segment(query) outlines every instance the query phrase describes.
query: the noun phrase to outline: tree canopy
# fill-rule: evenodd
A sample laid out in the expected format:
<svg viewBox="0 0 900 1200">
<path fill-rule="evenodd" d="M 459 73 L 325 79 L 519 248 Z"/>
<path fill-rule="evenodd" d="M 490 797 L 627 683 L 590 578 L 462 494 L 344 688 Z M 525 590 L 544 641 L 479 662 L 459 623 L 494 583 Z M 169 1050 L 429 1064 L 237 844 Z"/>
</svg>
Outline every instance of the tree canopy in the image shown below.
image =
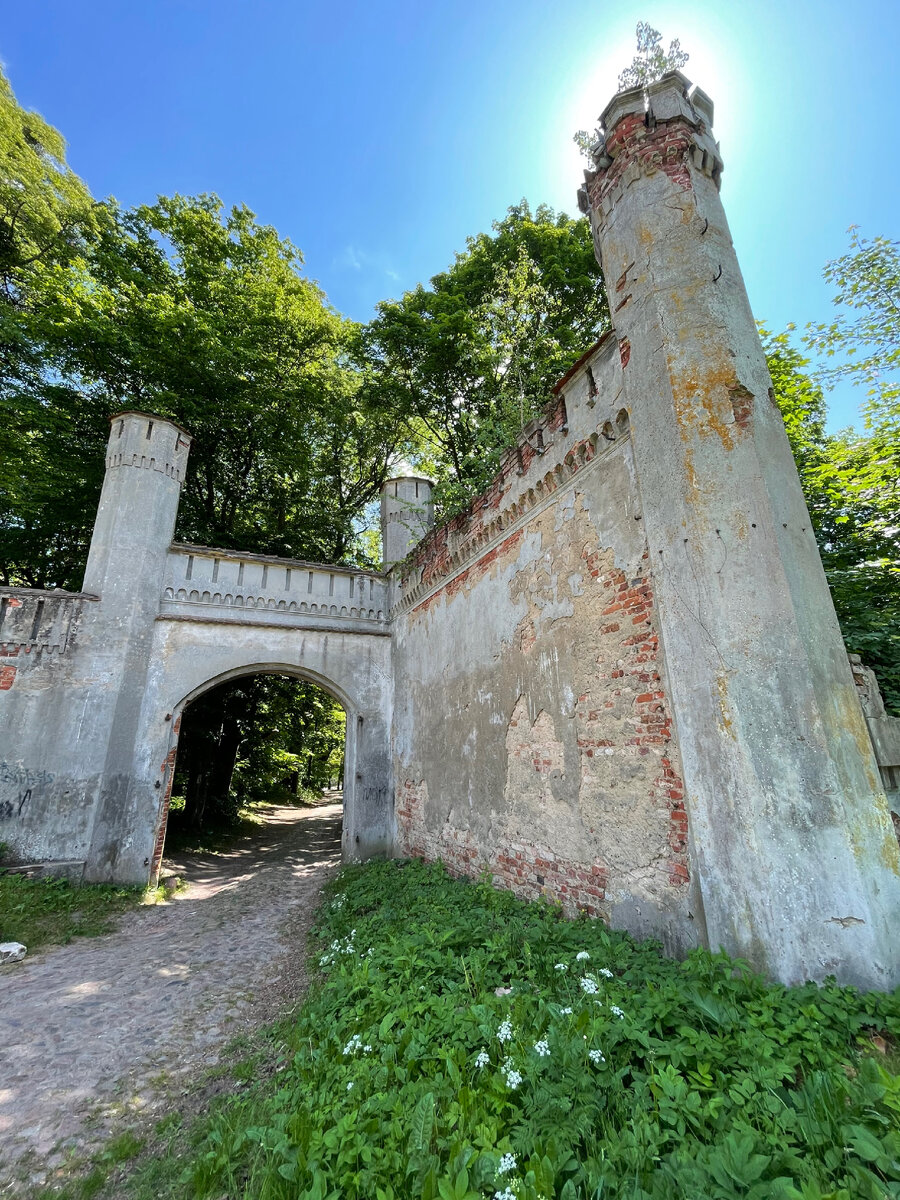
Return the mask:
<svg viewBox="0 0 900 1200">
<path fill-rule="evenodd" d="M 4 79 L 0 91 L 0 334 L 4 354 L 0 388 L 0 553 L 4 583 L 79 587 L 100 485 L 109 414 L 127 406 L 174 419 L 194 434 L 191 464 L 179 512 L 178 536 L 205 544 L 325 560 L 372 561 L 358 535 L 360 512 L 377 496 L 399 441 L 394 423 L 367 399 L 367 372 L 351 362 L 360 331 L 330 308 L 319 288 L 303 276 L 301 251 L 240 205 L 227 212 L 216 196 L 158 198 L 155 203 L 125 210 L 112 199 L 97 204 L 65 164 L 63 138 L 33 114 L 23 112 Z"/>
<path fill-rule="evenodd" d="M 882 456 L 879 433 L 826 432 L 826 405 L 821 385 L 813 378 L 812 365 L 790 341 L 790 330 L 776 336 L 763 329 L 763 342 L 776 396 L 797 466 L 829 585 L 848 650 L 859 654 L 876 672 L 888 709 L 900 715 L 900 571 L 897 531 L 900 527 L 896 470 L 889 459 Z"/>
<path fill-rule="evenodd" d="M 524 200 L 493 225 L 492 233 L 469 238 L 465 249 L 450 268 L 397 300 L 379 304 L 377 316 L 362 332 L 362 346 L 372 370 L 372 384 L 378 405 L 405 429 L 419 466 L 437 479 L 436 500 L 443 513 L 455 510 L 490 482 L 503 450 L 514 441 L 517 431 L 548 402 L 552 385 L 609 324 L 604 284 L 595 260 L 588 223 L 541 205 L 533 212 Z"/>
</svg>

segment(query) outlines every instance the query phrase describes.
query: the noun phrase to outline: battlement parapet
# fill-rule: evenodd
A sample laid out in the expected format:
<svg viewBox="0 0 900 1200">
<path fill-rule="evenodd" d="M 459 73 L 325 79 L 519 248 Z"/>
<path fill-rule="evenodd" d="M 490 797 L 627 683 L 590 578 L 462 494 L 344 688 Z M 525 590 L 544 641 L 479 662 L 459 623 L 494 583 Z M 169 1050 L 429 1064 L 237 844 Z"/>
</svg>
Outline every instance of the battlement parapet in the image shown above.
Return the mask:
<svg viewBox="0 0 900 1200">
<path fill-rule="evenodd" d="M 397 570 L 396 611 L 416 605 L 447 578 L 465 569 L 466 564 L 488 553 L 526 519 L 528 513 L 551 496 L 564 483 L 630 431 L 629 413 L 622 405 L 622 363 L 615 338 L 607 332 L 571 368 L 553 388 L 553 396 L 542 414 L 530 421 L 504 457 L 494 481 L 461 512 L 430 532 Z"/>
<path fill-rule="evenodd" d="M 724 167 L 719 145 L 712 135 L 713 104 L 709 97 L 678 71 L 672 71 L 645 89 L 638 87 L 617 94 L 600 117 L 603 137 L 593 149 L 594 171 L 585 171 L 585 183 L 578 193 L 579 208 L 583 213 L 608 214 L 615 201 L 614 193 L 620 183 L 625 184 L 634 176 L 661 170 L 686 187 L 690 186 L 688 164 L 710 177 L 718 189 Z"/>
<path fill-rule="evenodd" d="M 152 470 L 162 473 L 181 484 L 184 480 L 191 441 L 190 435 L 170 421 L 140 412 L 121 412 L 112 417 L 105 463 L 107 470 L 125 467 Z"/>
<path fill-rule="evenodd" d="M 162 618 L 343 629 L 361 632 L 387 632 L 387 588 L 383 576 L 344 565 L 330 565 L 179 543 L 169 548 L 159 613 Z"/>
<path fill-rule="evenodd" d="M 9 658 L 20 654 L 43 653 L 62 654 L 68 649 L 74 624 L 81 615 L 83 604 L 97 601 L 99 597 L 86 593 L 7 587 L 0 587 L 0 657 Z"/>
</svg>

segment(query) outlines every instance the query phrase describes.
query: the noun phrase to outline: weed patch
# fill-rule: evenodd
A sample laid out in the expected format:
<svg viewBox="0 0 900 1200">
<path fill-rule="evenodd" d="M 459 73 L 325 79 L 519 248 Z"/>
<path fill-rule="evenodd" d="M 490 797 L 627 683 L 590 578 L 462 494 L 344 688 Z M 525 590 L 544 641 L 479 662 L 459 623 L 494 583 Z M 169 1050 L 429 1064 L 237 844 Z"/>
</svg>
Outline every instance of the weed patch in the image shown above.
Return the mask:
<svg viewBox="0 0 900 1200">
<path fill-rule="evenodd" d="M 27 946 L 29 953 L 42 945 L 68 943 L 76 936 L 99 936 L 114 929 L 115 919 L 122 913 L 156 896 L 144 888 L 126 888 L 94 884 L 74 885 L 63 879 L 32 879 L 16 874 L 4 874 L 0 868 L 0 941 L 19 941 Z"/>
<path fill-rule="evenodd" d="M 829 984 L 787 988 L 767 983 L 740 961 L 696 951 L 683 963 L 664 958 L 653 942 L 638 943 L 593 921 L 567 921 L 548 905 L 524 903 L 487 885 L 451 880 L 440 867 L 387 862 L 346 869 L 331 888 L 320 915 L 315 963 L 321 973 L 298 1016 L 277 1028 L 283 1048 L 271 1074 L 222 1101 L 182 1139 L 179 1166 L 170 1158 L 141 1167 L 144 1184 L 152 1177 L 154 1195 L 264 1200 L 550 1200 L 697 1200 L 877 1200 L 900 1195 L 900 1084 L 873 1040 L 895 1047 L 900 1033 L 900 995 L 866 994 Z"/>
</svg>

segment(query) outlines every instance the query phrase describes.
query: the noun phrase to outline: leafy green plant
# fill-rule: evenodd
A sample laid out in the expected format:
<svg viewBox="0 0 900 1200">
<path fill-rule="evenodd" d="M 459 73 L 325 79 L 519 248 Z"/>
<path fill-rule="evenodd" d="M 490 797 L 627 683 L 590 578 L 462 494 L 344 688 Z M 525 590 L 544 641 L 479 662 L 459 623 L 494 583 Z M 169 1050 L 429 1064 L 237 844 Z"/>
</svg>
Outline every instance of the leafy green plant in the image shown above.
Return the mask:
<svg viewBox="0 0 900 1200">
<path fill-rule="evenodd" d="M 594 921 L 564 919 L 552 905 L 523 902 L 489 884 L 452 880 L 441 867 L 394 861 L 346 869 L 328 893 L 317 928 L 316 981 L 297 1019 L 280 1033 L 286 1044 L 273 1077 L 221 1106 L 197 1131 L 180 1173 L 169 1177 L 166 1195 L 245 1198 L 480 1200 L 697 1197 L 804 1200 L 900 1196 L 900 1081 L 873 1050 L 873 1035 L 890 1044 L 900 1038 L 900 998 L 825 984 L 789 988 L 769 983 L 727 955 L 695 950 L 684 962 L 666 959 L 655 942 L 637 942 Z"/>
</svg>

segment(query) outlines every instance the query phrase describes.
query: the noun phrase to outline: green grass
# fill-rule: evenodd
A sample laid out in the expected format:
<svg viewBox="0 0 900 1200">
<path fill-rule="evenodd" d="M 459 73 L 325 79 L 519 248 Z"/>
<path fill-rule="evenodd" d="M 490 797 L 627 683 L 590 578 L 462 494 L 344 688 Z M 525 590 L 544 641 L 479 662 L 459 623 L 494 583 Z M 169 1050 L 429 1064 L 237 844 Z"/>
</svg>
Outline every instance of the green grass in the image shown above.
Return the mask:
<svg viewBox="0 0 900 1200">
<path fill-rule="evenodd" d="M 0 867 L 0 941 L 18 941 L 27 946 L 29 954 L 42 945 L 67 943 L 77 936 L 96 936 L 111 932 L 119 915 L 155 896 L 146 889 L 87 884 L 75 886 L 62 879 L 31 879 L 15 874 L 3 873 Z"/>
<path fill-rule="evenodd" d="M 550 1200 L 878 1200 L 900 1196 L 900 1079 L 887 1068 L 900 1038 L 900 995 L 866 994 L 832 985 L 789 988 L 768 984 L 739 961 L 697 951 L 683 963 L 664 958 L 656 945 L 609 932 L 600 922 L 564 920 L 551 906 L 524 903 L 488 886 L 451 880 L 440 867 L 385 862 L 344 870 L 322 907 L 314 963 L 321 972 L 299 1014 L 270 1034 L 282 1047 L 257 1063 L 256 1081 L 213 1104 L 195 1124 L 158 1130 L 155 1146 L 115 1178 L 115 1197 L 253 1200 L 477 1200 Z"/>
</svg>

